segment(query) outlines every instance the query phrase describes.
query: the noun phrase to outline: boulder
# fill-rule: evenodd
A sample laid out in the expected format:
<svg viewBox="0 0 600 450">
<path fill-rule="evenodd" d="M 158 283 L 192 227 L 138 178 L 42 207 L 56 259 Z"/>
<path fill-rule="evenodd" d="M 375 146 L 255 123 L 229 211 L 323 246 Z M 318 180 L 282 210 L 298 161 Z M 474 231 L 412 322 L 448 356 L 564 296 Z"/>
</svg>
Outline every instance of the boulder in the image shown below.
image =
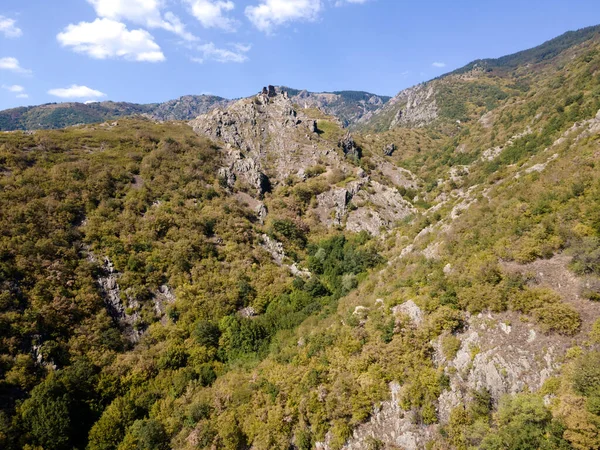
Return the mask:
<svg viewBox="0 0 600 450">
<path fill-rule="evenodd" d="M 358 147 L 353 138 L 348 131 L 345 136 L 339 141 L 338 145 L 343 151 L 345 156 L 351 158 L 356 159 L 360 159 L 362 155 L 360 148 Z"/>
<path fill-rule="evenodd" d="M 395 144 L 394 143 L 390 143 L 384 147 L 383 152 L 385 156 L 391 156 L 394 152 L 397 149 Z"/>
</svg>

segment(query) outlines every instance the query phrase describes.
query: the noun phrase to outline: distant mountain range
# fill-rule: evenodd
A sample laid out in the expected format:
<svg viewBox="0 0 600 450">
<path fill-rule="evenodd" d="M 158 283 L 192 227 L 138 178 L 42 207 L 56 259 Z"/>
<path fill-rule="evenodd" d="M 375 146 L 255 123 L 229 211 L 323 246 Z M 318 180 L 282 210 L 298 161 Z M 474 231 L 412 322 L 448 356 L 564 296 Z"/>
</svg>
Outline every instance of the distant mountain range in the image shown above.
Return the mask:
<svg viewBox="0 0 600 450">
<path fill-rule="evenodd" d="M 58 129 L 74 125 L 100 122 L 128 116 L 143 116 L 162 121 L 175 120 L 190 120 L 208 112 L 217 107 L 226 107 L 234 101 L 211 95 L 187 95 L 176 99 L 162 103 L 142 104 L 109 101 L 89 103 L 80 103 L 76 102 L 43 104 L 38 106 L 22 107 L 0 111 L 0 131 L 48 129 Z M 365 116 L 381 108 L 391 97 L 377 95 L 360 91 L 344 91 L 328 93 L 315 93 L 289 88 L 277 88 L 287 91 L 293 101 L 307 107 L 318 107 L 328 114 L 336 116 L 346 125 L 353 124 Z"/>
<path fill-rule="evenodd" d="M 461 68 L 430 81 L 402 91 L 394 97 L 383 96 L 363 91 L 339 91 L 318 93 L 286 87 L 278 87 L 278 91 L 286 91 L 294 103 L 306 108 L 318 108 L 327 114 L 337 117 L 345 127 L 350 127 L 383 131 L 401 125 L 415 127 L 428 125 L 439 120 L 446 123 L 468 119 L 478 114 L 482 108 L 489 109 L 516 92 L 528 89 L 527 84 L 510 82 L 508 75 L 516 71 L 533 71 L 540 65 L 555 63 L 556 57 L 578 45 L 600 35 L 600 26 L 594 26 L 563 34 L 536 47 L 496 59 L 478 59 Z M 235 101 L 214 95 L 187 95 L 164 103 L 140 104 L 110 101 L 89 103 L 68 102 L 16 108 L 0 111 L 0 131 L 48 129 L 57 129 L 75 125 L 99 122 L 130 116 L 143 116 L 161 121 L 176 120 L 191 120 L 218 107 L 227 107 Z M 472 82 L 474 78 L 480 79 L 474 86 Z"/>
</svg>

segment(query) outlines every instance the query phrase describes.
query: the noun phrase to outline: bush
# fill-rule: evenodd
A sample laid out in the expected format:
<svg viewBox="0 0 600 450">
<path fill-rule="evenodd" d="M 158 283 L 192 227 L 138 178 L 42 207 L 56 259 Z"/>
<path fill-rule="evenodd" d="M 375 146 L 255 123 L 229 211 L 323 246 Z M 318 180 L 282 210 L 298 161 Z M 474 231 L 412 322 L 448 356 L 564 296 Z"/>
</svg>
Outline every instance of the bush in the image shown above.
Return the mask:
<svg viewBox="0 0 600 450">
<path fill-rule="evenodd" d="M 515 293 L 509 301 L 511 309 L 527 314 L 531 313 L 533 311 L 546 305 L 558 303 L 560 302 L 560 296 L 550 289 L 542 288 L 528 288 Z"/>
<path fill-rule="evenodd" d="M 454 359 L 462 344 L 461 340 L 457 337 L 451 334 L 443 337 L 441 343 L 442 351 L 446 359 L 450 361 Z"/>
<path fill-rule="evenodd" d="M 192 337 L 196 340 L 197 343 L 206 347 L 218 347 L 219 340 L 221 333 L 220 329 L 217 325 L 210 321 L 205 320 L 201 320 L 196 324 L 192 333 Z"/>
<path fill-rule="evenodd" d="M 280 239 L 289 241 L 288 242 L 297 244 L 297 245 L 302 248 L 307 244 L 307 239 L 304 231 L 300 229 L 296 223 L 290 220 L 286 219 L 277 219 L 272 221 L 271 228 L 272 234 L 273 234 Z"/>
<path fill-rule="evenodd" d="M 581 319 L 579 313 L 570 305 L 559 303 L 550 303 L 538 308 L 534 312 L 534 316 L 542 329 L 545 333 L 554 332 L 564 335 L 571 336 L 577 333 L 581 324 Z"/>
<path fill-rule="evenodd" d="M 124 450 L 167 450 L 170 448 L 167 435 L 162 424 L 156 420 L 152 419 L 136 420 L 129 430 L 119 449 Z"/>
<path fill-rule="evenodd" d="M 600 352 L 590 352 L 590 353 L 581 358 L 576 362 L 573 373 L 572 385 L 575 391 L 580 395 L 589 396 L 598 392 L 600 385 Z"/>
<path fill-rule="evenodd" d="M 545 407 L 541 398 L 530 394 L 521 394 L 513 397 L 506 397 L 501 400 L 496 419 L 498 430 L 485 438 L 480 448 L 492 450 L 508 449 L 521 450 L 529 449 L 534 450 L 553 447 L 547 447 L 547 430 L 551 424 L 552 416 L 549 410 Z"/>
</svg>

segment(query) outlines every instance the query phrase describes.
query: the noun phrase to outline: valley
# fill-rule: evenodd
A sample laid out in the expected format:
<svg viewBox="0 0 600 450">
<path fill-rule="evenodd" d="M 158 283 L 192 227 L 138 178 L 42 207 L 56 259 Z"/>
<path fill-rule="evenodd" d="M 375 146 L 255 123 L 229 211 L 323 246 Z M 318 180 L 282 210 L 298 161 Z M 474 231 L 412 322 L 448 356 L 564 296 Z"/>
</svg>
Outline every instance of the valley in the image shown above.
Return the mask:
<svg viewBox="0 0 600 450">
<path fill-rule="evenodd" d="M 600 448 L 600 25 L 568 33 L 532 49 L 497 59 L 482 60 L 389 97 L 351 91 L 318 94 L 271 85 L 246 98 L 231 100 L 213 96 L 188 96 L 165 104 L 139 105 L 122 103 L 56 104 L 0 112 L 0 379 L 0 447 L 8 449 L 255 449 L 584 449 Z"/>
</svg>

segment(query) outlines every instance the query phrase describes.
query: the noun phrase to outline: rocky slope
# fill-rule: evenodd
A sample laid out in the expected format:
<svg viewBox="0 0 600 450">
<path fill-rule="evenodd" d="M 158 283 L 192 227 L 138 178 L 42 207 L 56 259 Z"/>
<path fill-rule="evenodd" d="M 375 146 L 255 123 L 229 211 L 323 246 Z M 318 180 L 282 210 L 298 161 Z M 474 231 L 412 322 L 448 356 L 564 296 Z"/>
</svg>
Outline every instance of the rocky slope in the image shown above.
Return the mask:
<svg viewBox="0 0 600 450">
<path fill-rule="evenodd" d="M 328 175 L 335 171 L 341 174 L 341 180 L 350 180 L 342 186 L 323 185 L 309 208 L 308 214 L 314 213 L 325 226 L 342 226 L 354 232 L 365 230 L 377 235 L 384 229 L 389 229 L 398 221 L 414 212 L 414 207 L 397 191 L 396 186 L 412 186 L 416 184 L 416 177 L 408 171 L 399 169 L 384 158 L 375 156 L 378 168 L 388 185 L 383 185 L 360 166 L 361 152 L 349 133 L 340 139 L 336 148 L 332 144 L 331 139 L 320 137 L 323 133 L 319 126 L 333 127 L 341 136 L 342 131 L 333 117 L 322 116 L 319 120 L 310 115 L 310 111 L 298 107 L 285 91 L 280 91 L 271 86 L 255 97 L 241 100 L 227 107 L 216 109 L 191 121 L 190 124 L 196 132 L 224 144 L 225 166 L 220 169 L 219 174 L 225 186 L 232 190 L 248 190 L 256 197 L 262 199 L 266 194 L 286 185 L 291 186 L 316 176 L 314 180 L 326 183 Z"/>
<path fill-rule="evenodd" d="M 378 109 L 370 111 L 358 119 L 354 124 L 358 129 L 382 131 L 400 127 L 421 127 L 433 124 L 441 126 L 456 122 L 474 120 L 498 106 L 501 101 L 525 91 L 529 88 L 528 84 L 518 81 L 528 71 L 540 71 L 548 64 L 552 65 L 563 55 L 572 55 L 573 49 L 587 42 L 600 40 L 600 26 L 594 26 L 575 31 L 570 31 L 539 46 L 497 59 L 482 59 L 474 61 L 459 69 L 423 84 L 402 91 Z"/>
<path fill-rule="evenodd" d="M 0 131 L 48 129 L 57 129 L 75 125 L 93 123 L 116 119 L 120 117 L 137 116 L 143 116 L 162 121 L 167 120 L 187 120 L 209 111 L 215 107 L 228 104 L 229 100 L 209 95 L 194 96 L 190 95 L 173 100 L 158 104 L 138 104 L 122 102 L 112 102 L 108 101 L 83 104 L 84 103 L 55 103 L 36 106 L 16 108 L 0 111 Z"/>
<path fill-rule="evenodd" d="M 284 87 L 279 90 L 287 91 L 293 102 L 305 108 L 318 108 L 327 114 L 334 116 L 341 120 L 345 127 L 358 122 L 371 115 L 373 112 L 378 110 L 390 100 L 390 97 L 377 95 L 366 92 L 356 91 L 344 91 L 315 93 L 304 90 L 301 91 Z"/>
</svg>

